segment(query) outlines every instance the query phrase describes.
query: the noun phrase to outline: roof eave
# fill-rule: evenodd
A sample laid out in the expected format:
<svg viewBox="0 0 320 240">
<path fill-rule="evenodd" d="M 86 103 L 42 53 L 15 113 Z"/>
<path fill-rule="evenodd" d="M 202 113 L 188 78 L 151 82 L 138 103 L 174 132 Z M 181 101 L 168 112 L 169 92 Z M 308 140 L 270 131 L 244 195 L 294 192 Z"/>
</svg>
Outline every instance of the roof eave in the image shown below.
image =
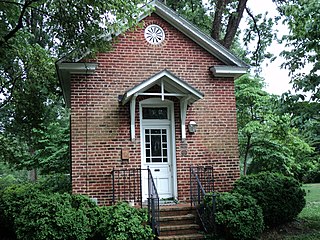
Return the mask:
<svg viewBox="0 0 320 240">
<path fill-rule="evenodd" d="M 64 99 L 67 107 L 71 108 L 71 88 L 70 84 L 71 74 L 81 74 L 86 75 L 93 74 L 98 66 L 98 63 L 87 63 L 83 62 L 71 63 L 66 63 L 59 61 L 56 62 L 56 67 L 61 87 L 62 87 Z"/>
<path fill-rule="evenodd" d="M 212 73 L 215 77 L 231 77 L 235 79 L 247 73 L 249 68 L 247 67 L 240 67 L 230 66 L 216 65 L 218 66 L 213 66 L 209 68 Z"/>
</svg>

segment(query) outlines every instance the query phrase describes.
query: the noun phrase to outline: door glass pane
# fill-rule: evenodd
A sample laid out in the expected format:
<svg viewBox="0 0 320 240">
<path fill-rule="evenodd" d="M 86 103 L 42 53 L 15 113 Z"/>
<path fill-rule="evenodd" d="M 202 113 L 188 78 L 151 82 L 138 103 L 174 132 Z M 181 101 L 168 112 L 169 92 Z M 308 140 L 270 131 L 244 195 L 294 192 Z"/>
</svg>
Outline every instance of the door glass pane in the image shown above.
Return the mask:
<svg viewBox="0 0 320 240">
<path fill-rule="evenodd" d="M 161 156 L 161 136 L 157 135 L 152 135 L 151 138 L 151 148 L 152 156 Z"/>
<path fill-rule="evenodd" d="M 160 134 L 160 129 L 152 129 L 151 132 L 151 134 Z"/>
<path fill-rule="evenodd" d="M 168 119 L 168 112 L 166 107 L 152 108 L 154 107 L 144 107 L 142 110 L 142 118 L 145 119 Z"/>
<path fill-rule="evenodd" d="M 145 135 L 145 145 L 144 143 L 145 148 L 145 152 L 146 162 L 156 163 L 167 162 L 168 162 L 167 137 L 167 129 L 145 129 L 144 133 Z"/>
<path fill-rule="evenodd" d="M 152 158 L 152 162 L 155 163 L 161 163 L 162 162 L 162 158 Z"/>
<path fill-rule="evenodd" d="M 150 149 L 146 149 L 146 157 L 150 157 Z"/>
</svg>

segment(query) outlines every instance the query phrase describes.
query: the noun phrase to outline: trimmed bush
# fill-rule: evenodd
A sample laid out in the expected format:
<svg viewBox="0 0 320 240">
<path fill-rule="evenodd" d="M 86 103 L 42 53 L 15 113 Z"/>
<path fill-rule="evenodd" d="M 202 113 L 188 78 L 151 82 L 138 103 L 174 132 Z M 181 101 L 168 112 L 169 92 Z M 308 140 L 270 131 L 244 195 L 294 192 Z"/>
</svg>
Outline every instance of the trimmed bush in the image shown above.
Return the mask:
<svg viewBox="0 0 320 240">
<path fill-rule="evenodd" d="M 14 222 L 18 239 L 25 240 L 42 240 L 49 239 L 56 240 L 60 239 L 62 240 L 66 239 L 79 240 L 84 240 L 91 236 L 97 223 L 97 219 L 94 210 L 96 206 L 91 200 L 83 196 L 73 196 L 69 194 L 55 194 L 49 195 L 41 194 L 27 203 L 21 210 L 19 216 L 17 216 Z"/>
<path fill-rule="evenodd" d="M 265 172 L 258 174 L 245 176 L 235 182 L 235 186 L 233 191 L 245 195 L 249 195 L 255 198 L 258 204 L 262 208 L 265 224 L 269 226 L 275 226 L 281 224 L 287 223 L 295 219 L 304 207 L 306 202 L 304 198 L 306 192 L 301 188 L 301 184 L 293 178 L 284 176 L 282 174 Z"/>
<path fill-rule="evenodd" d="M 118 203 L 117 205 L 108 207 L 102 207 L 99 209 L 100 213 L 100 223 L 99 221 L 96 237 L 95 239 L 122 240 L 146 240 L 154 238 L 150 226 L 146 224 L 148 218 L 147 214 L 146 209 L 138 209 L 130 206 L 126 203 Z"/>
<path fill-rule="evenodd" d="M 22 207 L 34 198 L 36 198 L 40 194 L 39 190 L 35 188 L 33 184 L 15 184 L 6 188 L 0 192 L 0 232 L 10 239 L 16 239 L 16 230 L 15 226 L 14 221 L 20 214 Z"/>
<path fill-rule="evenodd" d="M 228 239 L 253 239 L 257 237 L 261 234 L 264 229 L 264 224 L 263 219 L 262 210 L 257 204 L 255 199 L 250 196 L 244 196 L 237 193 L 222 193 L 216 195 L 216 211 L 215 218 L 218 228 L 218 232 L 223 235 Z M 212 203 L 211 199 L 207 199 L 206 202 L 211 208 Z"/>
<path fill-rule="evenodd" d="M 0 228 L 1 236 L 10 239 L 15 239 L 42 240 L 46 239 L 57 240 L 82 240 L 89 239 L 102 240 L 107 239 L 111 240 L 134 239 L 142 240 L 153 239 L 153 235 L 150 227 L 146 225 L 147 219 L 147 213 L 143 210 L 134 208 L 124 203 L 109 207 L 99 207 L 87 197 L 79 195 L 75 195 L 44 192 L 39 190 L 39 185 L 35 184 L 21 184 L 19 185 L 13 185 L 0 192 Z"/>
</svg>

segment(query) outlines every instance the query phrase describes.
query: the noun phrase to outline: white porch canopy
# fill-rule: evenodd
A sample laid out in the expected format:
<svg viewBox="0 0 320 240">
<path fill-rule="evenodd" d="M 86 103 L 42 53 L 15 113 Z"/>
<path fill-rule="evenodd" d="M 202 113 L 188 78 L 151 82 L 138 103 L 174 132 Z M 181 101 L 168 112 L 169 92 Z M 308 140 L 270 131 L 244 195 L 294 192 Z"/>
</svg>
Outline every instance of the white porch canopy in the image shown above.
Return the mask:
<svg viewBox="0 0 320 240">
<path fill-rule="evenodd" d="M 124 94 L 121 101 L 123 105 L 130 101 L 130 108 L 131 130 L 131 140 L 134 141 L 135 139 L 135 110 L 136 100 L 137 96 L 143 96 L 158 97 L 162 99 L 162 101 L 167 97 L 177 97 L 180 101 L 181 130 L 182 140 L 184 141 L 186 138 L 186 131 L 185 124 L 186 118 L 187 106 L 204 97 L 204 95 L 199 91 L 167 70 L 163 70 L 150 78 L 142 82 L 131 89 Z M 159 91 L 154 92 L 148 91 L 150 89 L 155 86 L 158 86 Z"/>
</svg>

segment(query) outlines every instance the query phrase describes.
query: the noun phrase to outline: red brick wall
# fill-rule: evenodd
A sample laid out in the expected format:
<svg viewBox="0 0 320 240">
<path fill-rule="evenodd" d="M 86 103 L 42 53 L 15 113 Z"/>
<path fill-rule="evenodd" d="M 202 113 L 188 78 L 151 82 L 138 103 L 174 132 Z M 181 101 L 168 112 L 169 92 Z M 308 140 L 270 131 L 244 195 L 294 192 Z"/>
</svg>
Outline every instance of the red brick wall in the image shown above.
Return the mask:
<svg viewBox="0 0 320 240">
<path fill-rule="evenodd" d="M 200 91 L 205 95 L 203 99 L 196 102 L 187 110 L 187 123 L 191 120 L 195 120 L 198 124 L 197 132 L 191 136 L 187 131 L 187 155 L 182 157 L 180 119 L 180 109 L 177 99 L 175 103 L 176 155 L 178 184 L 178 196 L 181 201 L 187 200 L 189 196 L 189 165 L 214 165 L 215 188 L 220 191 L 227 191 L 231 189 L 233 183 L 239 176 L 239 165 L 237 141 L 236 112 L 233 79 L 213 77 L 208 67 L 222 63 L 199 46 L 156 15 L 154 14 L 144 20 L 145 26 L 154 23 L 159 25 L 164 29 L 166 36 L 165 42 L 158 46 L 153 46 L 147 43 L 144 38 L 144 28 L 139 28 L 119 37 L 111 52 L 98 54 L 96 59 L 99 64 L 95 74 L 86 76 L 73 76 L 71 83 L 71 117 L 72 139 L 72 180 L 73 192 L 85 194 L 98 199 L 100 204 L 110 204 L 111 196 L 111 168 L 130 167 L 141 167 L 139 118 L 138 111 L 136 111 L 136 142 L 130 142 L 130 127 L 129 104 L 121 105 L 118 101 L 118 96 L 123 94 L 137 84 L 164 69 L 168 70 Z M 129 161 L 121 161 L 121 148 L 127 148 L 131 151 Z M 139 99 L 137 99 L 137 110 L 139 105 Z"/>
</svg>

